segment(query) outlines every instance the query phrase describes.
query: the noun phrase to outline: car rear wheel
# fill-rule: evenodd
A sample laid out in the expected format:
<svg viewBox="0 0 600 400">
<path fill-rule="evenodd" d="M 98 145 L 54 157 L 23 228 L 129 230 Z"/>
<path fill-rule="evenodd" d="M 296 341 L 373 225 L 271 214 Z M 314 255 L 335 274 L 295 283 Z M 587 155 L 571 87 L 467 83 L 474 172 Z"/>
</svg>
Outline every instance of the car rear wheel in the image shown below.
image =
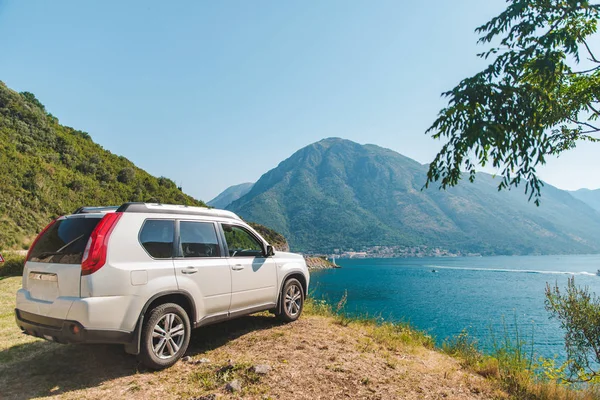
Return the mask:
<svg viewBox="0 0 600 400">
<path fill-rule="evenodd" d="M 296 278 L 290 278 L 284 283 L 280 299 L 280 304 L 278 316 L 279 319 L 285 322 L 291 322 L 297 320 L 300 316 L 303 308 L 304 298 L 304 292 L 301 284 Z"/>
<path fill-rule="evenodd" d="M 156 307 L 149 313 L 149 317 L 145 321 L 143 326 L 139 358 L 142 363 L 149 368 L 154 369 L 161 369 L 169 367 L 176 363 L 185 353 L 189 344 L 191 329 L 188 315 L 182 307 L 173 303 L 167 303 Z"/>
</svg>

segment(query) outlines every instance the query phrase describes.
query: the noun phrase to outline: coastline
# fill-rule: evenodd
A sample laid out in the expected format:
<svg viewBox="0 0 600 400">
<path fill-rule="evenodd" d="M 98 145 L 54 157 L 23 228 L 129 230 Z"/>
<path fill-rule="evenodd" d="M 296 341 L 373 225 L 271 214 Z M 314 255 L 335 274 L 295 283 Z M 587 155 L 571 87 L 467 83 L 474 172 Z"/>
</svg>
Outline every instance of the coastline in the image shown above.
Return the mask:
<svg viewBox="0 0 600 400">
<path fill-rule="evenodd" d="M 310 271 L 315 270 L 330 269 L 341 268 L 341 266 L 334 264 L 323 257 L 317 257 L 305 256 L 305 261 Z"/>
</svg>

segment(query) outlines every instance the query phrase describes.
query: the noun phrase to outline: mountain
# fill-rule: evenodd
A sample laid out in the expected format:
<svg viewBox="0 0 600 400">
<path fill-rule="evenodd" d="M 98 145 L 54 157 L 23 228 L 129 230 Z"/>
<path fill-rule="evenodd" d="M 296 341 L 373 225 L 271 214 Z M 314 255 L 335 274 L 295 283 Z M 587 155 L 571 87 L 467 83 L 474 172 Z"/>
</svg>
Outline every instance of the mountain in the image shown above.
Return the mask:
<svg viewBox="0 0 600 400">
<path fill-rule="evenodd" d="M 250 182 L 232 186 L 228 188 L 221 193 L 213 199 L 207 202 L 208 205 L 219 209 L 225 209 L 229 204 L 238 199 L 250 191 L 250 190 L 254 184 Z"/>
<path fill-rule="evenodd" d="M 600 212 L 600 189 L 593 190 L 587 189 L 581 189 L 570 192 L 572 196 L 582 201 L 591 207 Z"/>
<path fill-rule="evenodd" d="M 544 187 L 541 207 L 537 207 L 519 190 L 497 192 L 497 179 L 481 172 L 473 185 L 465 180 L 459 185 L 446 191 L 435 189 L 422 190 L 428 167 L 393 151 L 373 145 L 362 145 L 340 138 L 329 138 L 310 145 L 298 151 L 262 176 L 247 193 L 226 207 L 245 218 L 268 226 L 283 234 L 294 251 L 323 252 L 335 249 L 362 249 L 374 246 L 426 246 L 443 248 L 453 252 L 491 254 L 532 254 L 587 253 L 600 251 L 600 213 L 569 194 L 550 185 Z"/>
<path fill-rule="evenodd" d="M 57 118 L 47 112 L 33 94 L 26 92 L 18 93 L 6 87 L 4 83 L 0 83 L 0 250 L 27 246 L 39 230 L 54 217 L 72 212 L 81 206 L 108 205 L 119 205 L 128 201 L 150 201 L 194 205 L 204 205 L 204 203 L 184 194 L 173 181 L 163 177 L 155 178 L 123 157 L 115 155 L 93 142 L 87 133 L 60 124 Z"/>
</svg>

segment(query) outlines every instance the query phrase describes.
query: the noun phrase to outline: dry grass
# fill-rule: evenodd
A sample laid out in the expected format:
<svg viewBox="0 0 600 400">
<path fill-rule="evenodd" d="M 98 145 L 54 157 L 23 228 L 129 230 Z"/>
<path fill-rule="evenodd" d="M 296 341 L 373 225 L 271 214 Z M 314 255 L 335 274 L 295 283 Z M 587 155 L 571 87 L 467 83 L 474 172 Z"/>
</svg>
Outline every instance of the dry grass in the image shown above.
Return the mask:
<svg viewBox="0 0 600 400">
<path fill-rule="evenodd" d="M 523 348 L 524 344 L 517 345 L 508 338 L 504 342 L 504 346 L 495 350 L 492 355 L 484 355 L 479 349 L 476 341 L 464 331 L 452 340 L 443 344 L 442 351 L 453 356 L 465 367 L 490 380 L 497 382 L 513 399 L 534 400 L 600 400 L 600 387 L 596 386 L 579 387 L 562 385 L 553 380 L 543 379 L 543 374 L 539 373 L 539 366 L 529 359 L 530 355 L 525 354 Z"/>
<path fill-rule="evenodd" d="M 4 278 L 0 277 L 0 372 L 4 365 L 14 360 L 24 360 L 31 359 L 39 351 L 47 349 L 50 347 L 59 347 L 58 345 L 50 343 L 21 334 L 15 323 L 14 317 L 15 299 L 15 293 L 21 286 L 21 277 Z M 0 389 L 0 399 L 2 392 Z"/>
<path fill-rule="evenodd" d="M 168 370 L 157 372 L 148 371 L 131 356 L 126 355 L 120 346 L 90 345 L 86 346 L 60 345 L 22 335 L 14 323 L 14 294 L 21 284 L 20 277 L 0 278 L 0 399 L 58 398 L 73 399 L 97 399 L 109 397 L 113 399 L 190 399 L 212 394 L 225 398 L 272 399 L 333 399 L 344 398 L 377 399 L 487 399 L 589 400 L 599 398 L 598 392 L 575 392 L 550 383 L 539 384 L 528 375 L 514 376 L 515 390 L 508 387 L 509 382 L 495 358 L 478 355 L 466 338 L 452 357 L 434 350 L 432 338 L 401 324 L 379 323 L 369 319 L 350 319 L 339 315 L 323 302 L 308 301 L 303 318 L 285 326 L 266 313 L 247 317 L 194 331 L 188 352 L 193 362 L 180 362 Z M 224 386 L 234 378 L 242 383 L 242 391 L 231 395 Z M 259 363 L 273 367 L 267 375 L 258 375 L 251 368 Z"/>
<path fill-rule="evenodd" d="M 194 331 L 188 353 L 193 360 L 208 359 L 209 363 L 180 362 L 168 370 L 157 372 L 148 371 L 138 364 L 134 357 L 126 355 L 119 346 L 91 346 L 59 345 L 34 339 L 20 334 L 13 320 L 14 293 L 20 285 L 20 277 L 0 280 L 0 399 L 15 399 L 55 397 L 68 399 L 137 398 L 187 399 L 215 393 L 226 398 L 273 399 L 327 399 L 350 398 L 381 399 L 494 399 L 507 397 L 494 384 L 460 365 L 455 359 L 422 346 L 422 339 L 408 334 L 404 327 L 390 325 L 380 330 L 373 324 L 320 315 L 312 304 L 307 307 L 307 314 L 295 323 L 284 325 L 266 314 L 247 317 Z M 224 389 L 225 383 L 236 378 L 244 385 L 241 393 L 230 394 Z M 269 364 L 273 369 L 266 375 L 256 375 L 251 368 L 255 364 Z"/>
</svg>

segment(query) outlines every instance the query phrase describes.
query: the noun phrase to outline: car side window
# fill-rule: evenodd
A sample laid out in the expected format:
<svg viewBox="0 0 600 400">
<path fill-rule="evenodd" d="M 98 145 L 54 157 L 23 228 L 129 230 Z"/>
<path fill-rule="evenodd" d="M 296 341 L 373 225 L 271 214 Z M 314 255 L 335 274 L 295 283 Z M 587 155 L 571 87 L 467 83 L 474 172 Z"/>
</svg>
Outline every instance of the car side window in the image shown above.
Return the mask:
<svg viewBox="0 0 600 400">
<path fill-rule="evenodd" d="M 139 235 L 139 239 L 142 245 L 145 249 L 153 258 L 164 259 L 173 257 L 174 227 L 174 220 L 146 220 Z"/>
<path fill-rule="evenodd" d="M 220 252 L 215 227 L 213 223 L 203 222 L 198 222 L 180 221 L 180 243 L 182 255 L 186 258 L 207 257 L 220 257 Z"/>
<path fill-rule="evenodd" d="M 229 256 L 234 257 L 260 257 L 264 255 L 263 250 L 262 243 L 257 240 L 249 231 L 237 226 L 224 224 L 222 225 L 229 252 Z"/>
</svg>

